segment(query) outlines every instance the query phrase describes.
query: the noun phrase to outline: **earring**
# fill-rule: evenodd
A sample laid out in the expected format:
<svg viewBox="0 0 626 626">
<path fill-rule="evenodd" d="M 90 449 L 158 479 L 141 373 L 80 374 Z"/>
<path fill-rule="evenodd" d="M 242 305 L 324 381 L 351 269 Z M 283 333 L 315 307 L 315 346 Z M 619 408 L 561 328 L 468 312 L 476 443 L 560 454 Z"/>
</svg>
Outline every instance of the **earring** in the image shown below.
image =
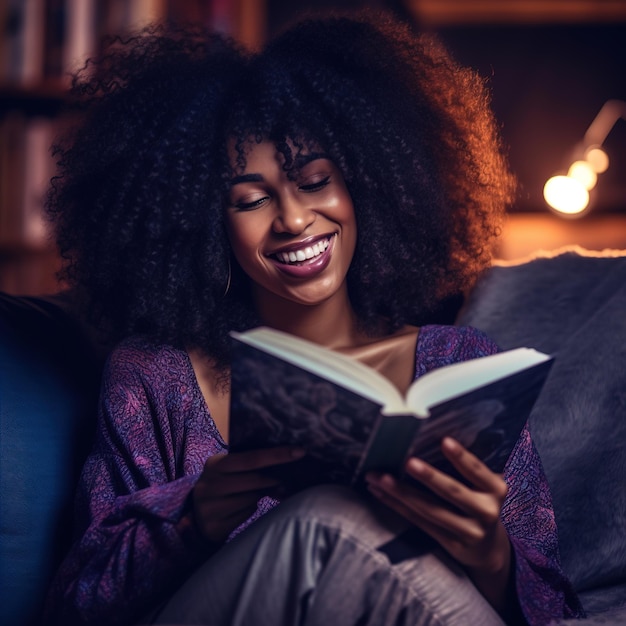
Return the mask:
<svg viewBox="0 0 626 626">
<path fill-rule="evenodd" d="M 226 297 L 230 289 L 231 283 L 231 274 L 232 276 L 230 258 L 229 256 L 228 261 L 228 274 L 226 287 L 224 292 L 223 297 Z"/>
</svg>

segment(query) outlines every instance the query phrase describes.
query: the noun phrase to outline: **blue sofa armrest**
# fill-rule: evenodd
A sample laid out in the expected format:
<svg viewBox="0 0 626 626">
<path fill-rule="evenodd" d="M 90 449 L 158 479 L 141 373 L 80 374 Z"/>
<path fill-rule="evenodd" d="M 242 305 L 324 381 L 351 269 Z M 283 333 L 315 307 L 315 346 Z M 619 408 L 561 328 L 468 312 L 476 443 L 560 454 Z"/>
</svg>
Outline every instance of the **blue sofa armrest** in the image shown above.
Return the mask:
<svg viewBox="0 0 626 626">
<path fill-rule="evenodd" d="M 0 624 L 38 624 L 47 586 L 71 538 L 72 501 L 78 474 L 89 448 L 96 415 L 101 359 L 91 339 L 73 316 L 62 306 L 63 300 L 20 297 L 0 294 L 0 588 L 2 592 Z"/>
</svg>

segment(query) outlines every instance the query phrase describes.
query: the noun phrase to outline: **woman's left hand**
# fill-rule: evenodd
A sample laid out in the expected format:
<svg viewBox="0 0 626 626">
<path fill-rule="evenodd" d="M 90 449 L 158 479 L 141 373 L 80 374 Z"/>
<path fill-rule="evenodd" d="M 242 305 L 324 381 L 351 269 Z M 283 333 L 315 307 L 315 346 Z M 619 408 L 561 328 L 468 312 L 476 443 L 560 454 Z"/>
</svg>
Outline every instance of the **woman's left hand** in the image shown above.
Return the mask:
<svg viewBox="0 0 626 626">
<path fill-rule="evenodd" d="M 387 474 L 369 473 L 366 477 L 368 488 L 375 497 L 430 535 L 454 558 L 465 567 L 477 586 L 497 608 L 504 596 L 508 582 L 511 564 L 511 546 L 506 532 L 499 516 L 507 493 L 507 486 L 502 476 L 493 472 L 476 457 L 452 438 L 447 437 L 442 442 L 442 451 L 461 475 L 467 479 L 471 486 L 464 484 L 415 457 L 409 459 L 405 467 L 407 474 L 427 486 L 433 494 L 418 489 Z M 489 588 L 496 581 L 499 588 L 492 599 Z"/>
</svg>

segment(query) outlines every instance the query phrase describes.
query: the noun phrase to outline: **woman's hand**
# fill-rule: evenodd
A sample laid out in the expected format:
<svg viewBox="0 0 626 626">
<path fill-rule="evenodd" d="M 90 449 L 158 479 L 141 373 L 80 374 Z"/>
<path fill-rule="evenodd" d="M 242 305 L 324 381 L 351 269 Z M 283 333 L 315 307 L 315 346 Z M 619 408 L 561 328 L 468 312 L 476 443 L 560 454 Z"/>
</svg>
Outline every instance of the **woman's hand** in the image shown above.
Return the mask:
<svg viewBox="0 0 626 626">
<path fill-rule="evenodd" d="M 421 491 L 404 482 L 399 482 L 389 475 L 372 473 L 366 476 L 368 487 L 374 496 L 430 535 L 453 557 L 465 567 L 477 587 L 496 609 L 501 610 L 505 601 L 511 566 L 511 549 L 508 537 L 500 519 L 500 512 L 507 493 L 507 486 L 502 476 L 494 473 L 475 456 L 450 437 L 442 441 L 443 454 L 472 486 L 467 486 L 417 458 L 409 459 L 405 467 L 407 474 L 427 486 L 435 495 Z"/>
<path fill-rule="evenodd" d="M 196 524 L 205 537 L 212 543 L 223 543 L 230 533 L 253 514 L 261 497 L 277 493 L 281 484 L 279 480 L 259 471 L 263 468 L 292 462 L 304 456 L 304 450 L 292 447 L 277 447 L 274 448 L 227 454 L 218 454 L 207 459 L 202 473 L 192 492 L 192 498 Z"/>
</svg>

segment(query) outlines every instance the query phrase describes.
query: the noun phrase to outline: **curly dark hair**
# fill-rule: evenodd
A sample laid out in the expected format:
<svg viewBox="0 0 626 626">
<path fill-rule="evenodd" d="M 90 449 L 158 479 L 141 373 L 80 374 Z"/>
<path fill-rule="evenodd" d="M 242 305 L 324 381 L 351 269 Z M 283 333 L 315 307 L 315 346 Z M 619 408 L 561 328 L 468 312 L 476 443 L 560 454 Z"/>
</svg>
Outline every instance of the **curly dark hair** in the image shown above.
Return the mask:
<svg viewBox="0 0 626 626">
<path fill-rule="evenodd" d="M 288 29 L 257 54 L 248 54 L 227 38 L 195 29 L 151 28 L 126 41 L 118 40 L 74 78 L 73 92 L 86 108 L 86 121 L 56 148 L 59 170 L 46 202 L 65 264 L 64 277 L 86 294 L 92 317 L 107 324 L 115 338 L 142 332 L 174 345 L 200 348 L 223 367 L 228 363 L 228 330 L 248 328 L 258 323 L 245 277 L 232 258 L 224 225 L 224 196 L 232 172 L 227 153 L 227 141 L 235 140 L 239 166 L 245 163 L 245 142 L 269 138 L 283 154 L 287 171 L 297 162 L 291 147 L 319 146 L 341 169 L 354 204 L 358 228 L 357 248 L 348 276 L 350 299 L 364 328 L 378 327 L 384 318 L 390 331 L 405 323 L 424 324 L 443 299 L 464 290 L 490 262 L 492 245 L 514 186 L 503 153 L 485 85 L 474 72 L 458 66 L 433 37 L 417 33 L 387 15 L 369 14 L 308 19 Z M 232 266 L 232 287 L 224 294 Z"/>
</svg>

